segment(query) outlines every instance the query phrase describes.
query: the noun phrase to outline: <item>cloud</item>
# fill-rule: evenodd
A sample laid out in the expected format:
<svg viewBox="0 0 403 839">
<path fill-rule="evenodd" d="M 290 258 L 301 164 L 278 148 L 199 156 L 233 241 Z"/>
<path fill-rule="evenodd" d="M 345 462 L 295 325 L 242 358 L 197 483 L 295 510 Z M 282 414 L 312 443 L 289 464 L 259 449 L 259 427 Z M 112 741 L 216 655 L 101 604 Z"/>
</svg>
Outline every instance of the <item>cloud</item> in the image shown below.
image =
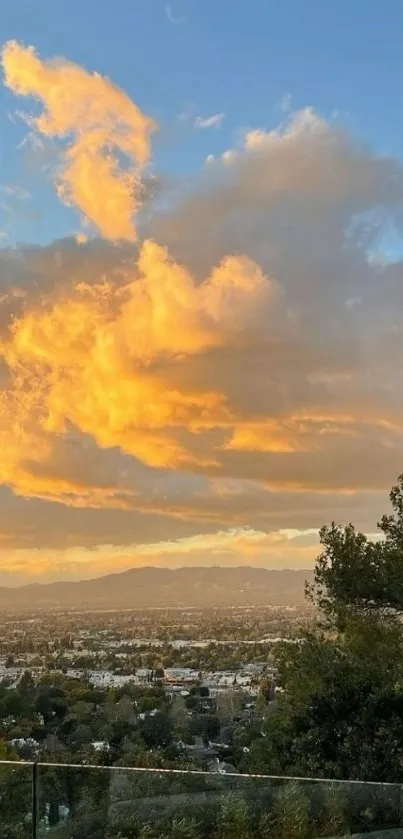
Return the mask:
<svg viewBox="0 0 403 839">
<path fill-rule="evenodd" d="M 0 397 L 0 437 L 7 452 L 0 467 L 0 477 L 21 493 L 46 496 L 46 489 L 71 503 L 90 503 L 81 483 L 52 475 L 45 465 L 55 459 L 55 442 L 77 432 L 90 436 L 102 449 L 117 447 L 151 467 L 180 468 L 215 465 L 215 453 L 199 447 L 198 440 L 211 432 L 230 433 L 235 420 L 224 393 L 201 384 L 192 389 L 180 383 L 180 373 L 187 359 L 208 353 L 211 349 L 245 343 L 249 329 L 253 341 L 264 311 L 276 298 L 276 286 L 246 257 L 228 257 L 213 270 L 203 284 L 197 286 L 188 271 L 171 260 L 165 250 L 151 241 L 143 242 L 136 265 L 128 266 L 125 285 L 108 282 L 92 285 L 80 283 L 66 292 L 55 289 L 44 302 L 15 320 L 3 347 L 3 357 L 12 383 Z M 104 486 L 98 493 L 93 486 L 91 492 L 95 504 L 131 505 L 123 490 L 117 495 Z"/>
<path fill-rule="evenodd" d="M 288 113 L 290 111 L 292 103 L 292 96 L 289 92 L 282 95 L 279 105 L 279 110 L 284 113 Z"/>
<path fill-rule="evenodd" d="M 323 260 L 333 258 L 346 238 L 364 265 L 368 259 L 366 249 L 388 225 L 388 216 L 400 225 L 402 172 L 397 161 L 391 158 L 378 158 L 352 138 L 316 115 L 310 108 L 296 115 L 281 129 L 270 131 L 254 130 L 246 133 L 242 147 L 229 149 L 209 164 L 175 207 L 156 219 L 152 232 L 175 250 L 175 254 L 199 270 L 201 265 L 211 265 L 225 253 L 244 252 L 261 260 L 264 268 L 270 263 L 285 269 L 284 239 L 292 237 L 290 244 L 294 255 L 297 246 L 302 252 L 301 237 L 311 237 L 320 230 L 327 235 L 324 243 L 314 241 L 313 258 L 318 256 L 320 245 Z M 366 213 L 365 231 L 368 241 L 361 240 L 364 248 L 359 249 L 358 234 L 364 234 L 364 226 L 351 230 L 352 221 L 362 219 Z M 281 253 L 282 265 L 274 258 Z M 323 281 L 322 288 L 328 290 L 329 283 Z"/>
<path fill-rule="evenodd" d="M 184 15 L 176 15 L 174 12 L 171 4 L 165 4 L 165 14 L 168 21 L 173 25 L 183 25 L 187 23 L 188 18 Z"/>
<path fill-rule="evenodd" d="M 148 562 L 150 541 L 157 556 L 170 563 L 176 549 L 192 562 L 211 551 L 218 562 L 238 556 L 255 565 L 294 556 L 297 564 L 312 558 L 296 540 L 278 532 L 310 530 L 333 518 L 356 519 L 359 525 L 372 530 L 403 457 L 402 303 L 403 263 L 376 260 L 386 234 L 402 232 L 403 170 L 396 159 L 380 156 L 307 108 L 276 130 L 249 130 L 238 145 L 215 157 L 194 180 L 169 192 L 162 177 L 157 200 L 133 221 L 139 196 L 104 207 L 103 161 L 109 145 L 121 150 L 120 130 L 144 149 L 129 164 L 130 178 L 148 158 L 151 125 L 110 82 L 64 62 L 41 62 L 32 51 L 9 44 L 5 54 L 6 80 L 16 92 L 35 94 L 46 108 L 35 129 L 61 140 L 62 168 L 56 178 L 69 179 L 70 198 L 103 234 L 104 239 L 56 242 L 47 248 L 4 249 L 0 254 L 0 480 L 6 493 L 0 531 L 25 550 L 43 546 L 61 551 L 55 573 L 64 573 L 62 546 L 85 548 L 84 566 L 99 545 L 130 546 L 127 551 L 101 550 L 104 563 Z M 84 206 L 68 166 L 98 131 L 98 84 L 110 106 L 99 115 L 103 140 L 96 148 L 96 167 L 88 183 L 91 208 Z M 112 186 L 127 182 L 116 160 L 111 171 Z M 51 511 L 59 527 L 47 527 Z"/>
<path fill-rule="evenodd" d="M 210 192 L 195 193 L 178 213 L 192 221 L 190 241 L 194 250 L 193 230 L 200 230 L 208 256 L 210 219 L 220 233 L 216 202 L 232 241 L 227 250 L 234 252 L 237 227 L 233 230 L 226 216 L 239 202 L 238 214 L 256 205 L 257 225 L 242 249 L 261 249 L 260 226 L 265 220 L 265 248 L 270 240 L 270 225 L 278 223 L 272 253 L 278 255 L 275 280 L 250 257 L 217 255 L 218 263 L 200 283 L 161 246 L 150 240 L 143 242 L 136 260 L 121 263 L 116 277 L 113 252 L 110 276 L 103 262 L 103 282 L 88 281 L 90 257 L 77 257 L 83 278 L 66 288 L 55 285 L 37 305 L 33 300 L 3 343 L 3 356 L 13 386 L 3 394 L 4 425 L 18 445 L 10 446 L 3 467 L 4 478 L 19 492 L 46 495 L 50 474 L 43 476 L 45 463 L 54 459 L 55 442 L 71 433 L 87 435 L 103 449 L 116 447 L 150 467 L 249 479 L 285 489 L 312 485 L 317 489 L 363 489 L 371 479 L 364 468 L 362 477 L 351 475 L 353 456 L 343 477 L 332 467 L 336 446 L 356 451 L 364 429 L 376 439 L 379 432 L 387 437 L 389 448 L 382 457 L 387 471 L 402 431 L 398 418 L 386 420 L 373 406 L 357 385 L 351 388 L 356 358 L 362 306 L 346 310 L 347 290 L 327 288 L 338 308 L 338 324 L 345 329 L 341 343 L 334 334 L 330 352 L 326 345 L 332 333 L 322 308 L 323 293 L 312 263 L 305 291 L 315 287 L 315 298 L 300 297 L 298 284 L 306 257 L 297 246 L 295 264 L 289 261 L 295 244 L 291 236 L 282 254 L 282 207 L 276 220 L 278 195 L 289 197 L 288 224 L 305 193 L 321 206 L 312 224 L 322 226 L 327 202 L 332 216 L 334 203 L 352 196 L 358 211 L 360 198 L 353 191 L 370 189 L 369 177 L 378 190 L 386 187 L 376 170 L 388 172 L 392 162 L 367 158 L 310 112 L 296 118 L 283 133 L 250 132 L 230 163 L 223 155 Z M 344 257 L 344 272 L 353 258 L 359 284 L 365 275 L 368 291 L 377 278 L 365 255 L 352 241 L 350 254 L 343 254 L 345 231 L 339 229 L 340 240 L 327 249 L 327 257 Z M 80 484 L 59 479 L 49 493 L 70 503 L 91 504 Z M 91 489 L 92 504 L 131 506 L 133 502 L 126 492 Z M 305 206 L 293 224 L 305 227 L 307 214 Z M 189 235 L 186 227 L 181 230 L 180 243 L 186 246 Z M 374 489 L 385 479 L 377 469 Z M 309 260 L 316 256 L 317 242 L 311 245 Z M 226 204 L 226 187 L 231 191 L 231 207 Z M 314 181 L 314 165 L 321 172 Z"/>
<path fill-rule="evenodd" d="M 31 197 L 30 193 L 23 187 L 17 184 L 5 184 L 1 187 L 1 191 L 5 193 L 9 197 L 18 199 L 25 200 Z"/>
<path fill-rule="evenodd" d="M 2 548 L 0 539 L 0 583 L 6 584 L 31 582 L 39 578 L 43 580 L 53 579 L 56 575 L 65 579 L 80 579 L 143 566 L 162 566 L 176 568 L 186 565 L 195 567 L 217 565 L 231 566 L 248 565 L 275 568 L 289 567 L 290 560 L 294 567 L 304 569 L 310 566 L 318 546 L 317 534 L 310 530 L 302 531 L 278 530 L 269 534 L 249 528 L 233 528 L 174 540 L 126 545 L 101 545 L 94 551 L 81 547 L 74 547 L 56 551 L 17 549 L 10 551 Z"/>
<path fill-rule="evenodd" d="M 195 127 L 201 129 L 220 128 L 225 118 L 224 112 L 220 112 L 210 116 L 206 117 L 197 116 L 194 123 Z"/>
<path fill-rule="evenodd" d="M 44 111 L 39 117 L 29 119 L 35 132 L 47 138 L 59 138 L 68 142 L 60 151 L 61 162 L 54 175 L 59 196 L 66 203 L 73 206 L 108 239 L 135 239 L 133 215 L 139 203 L 140 189 L 139 166 L 146 164 L 149 157 L 149 137 L 155 126 L 152 120 L 143 114 L 124 92 L 105 78 L 62 59 L 42 61 L 32 47 L 25 47 L 11 40 L 4 47 L 2 57 L 5 84 L 15 93 L 21 96 L 31 96 L 43 103 Z M 123 156 L 127 165 L 120 164 Z"/>
</svg>

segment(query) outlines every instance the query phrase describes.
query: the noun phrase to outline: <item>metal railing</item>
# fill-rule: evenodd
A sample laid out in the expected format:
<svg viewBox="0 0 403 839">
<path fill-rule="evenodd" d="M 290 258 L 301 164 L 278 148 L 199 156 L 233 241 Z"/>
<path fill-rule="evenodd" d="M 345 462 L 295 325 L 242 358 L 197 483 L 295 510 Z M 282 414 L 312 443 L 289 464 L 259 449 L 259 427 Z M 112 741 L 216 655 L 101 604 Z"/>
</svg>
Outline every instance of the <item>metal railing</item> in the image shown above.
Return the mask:
<svg viewBox="0 0 403 839">
<path fill-rule="evenodd" d="M 269 836 L 273 839 L 305 839 L 376 833 L 386 830 L 393 831 L 389 836 L 403 837 L 403 787 L 397 784 L 326 779 L 191 771 L 150 769 L 133 767 L 31 762 L 0 761 L 0 837 L 6 839 L 41 839 L 55 837 L 59 839 L 166 839 L 239 839 Z"/>
</svg>

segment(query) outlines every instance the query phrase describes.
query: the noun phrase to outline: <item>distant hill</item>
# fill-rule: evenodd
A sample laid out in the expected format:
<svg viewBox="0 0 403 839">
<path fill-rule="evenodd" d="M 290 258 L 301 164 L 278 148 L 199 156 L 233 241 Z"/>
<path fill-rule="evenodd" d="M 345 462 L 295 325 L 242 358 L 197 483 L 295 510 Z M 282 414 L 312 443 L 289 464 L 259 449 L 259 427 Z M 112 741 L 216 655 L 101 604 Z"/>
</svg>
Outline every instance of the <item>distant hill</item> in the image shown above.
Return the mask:
<svg viewBox="0 0 403 839">
<path fill-rule="evenodd" d="M 0 587 L 0 610 L 16 610 L 62 608 L 110 608 L 195 607 L 285 605 L 296 605 L 304 600 L 304 581 L 310 578 L 312 572 L 296 570 L 272 570 L 242 566 L 236 567 L 216 567 L 185 567 L 177 569 L 168 569 L 160 567 L 142 567 L 93 579 L 76 582 L 59 582 L 47 584 L 33 584 L 18 588 Z"/>
</svg>

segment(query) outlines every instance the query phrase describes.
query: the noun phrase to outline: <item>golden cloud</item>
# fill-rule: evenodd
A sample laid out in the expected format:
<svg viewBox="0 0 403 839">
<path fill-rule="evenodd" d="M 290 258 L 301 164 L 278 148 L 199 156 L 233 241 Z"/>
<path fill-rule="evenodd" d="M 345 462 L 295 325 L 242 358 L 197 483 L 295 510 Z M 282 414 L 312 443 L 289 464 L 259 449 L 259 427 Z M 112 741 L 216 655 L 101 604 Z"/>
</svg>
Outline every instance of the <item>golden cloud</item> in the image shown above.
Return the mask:
<svg viewBox="0 0 403 839">
<path fill-rule="evenodd" d="M 35 130 L 45 138 L 60 138 L 68 140 L 62 156 L 62 163 L 56 174 L 58 194 L 64 202 L 77 208 L 107 239 L 135 239 L 134 213 L 140 203 L 141 187 L 138 167 L 147 163 L 149 156 L 149 138 L 155 127 L 153 120 L 143 114 L 124 92 L 105 78 L 64 60 L 42 61 L 32 47 L 25 47 L 12 40 L 4 46 L 2 57 L 5 84 L 18 95 L 35 97 L 44 104 L 44 113 L 30 121 Z M 128 164 L 125 169 L 120 162 L 123 155 Z"/>
<path fill-rule="evenodd" d="M 101 545 L 94 551 L 83 548 L 71 548 L 63 550 L 34 550 L 18 549 L 6 551 L 0 547 L 0 567 L 5 578 L 9 577 L 20 582 L 30 582 L 36 579 L 52 579 L 56 573 L 65 579 L 79 579 L 144 566 L 161 566 L 175 568 L 185 565 L 196 566 L 227 565 L 227 566 L 252 564 L 259 567 L 282 568 L 289 566 L 291 557 L 293 566 L 302 569 L 309 567 L 318 547 L 318 537 L 314 531 L 290 531 L 282 530 L 269 533 L 251 529 L 234 528 L 180 539 L 143 544 L 121 545 Z"/>
<path fill-rule="evenodd" d="M 190 356 L 205 353 L 212 348 L 246 341 L 245 324 L 274 299 L 275 288 L 254 263 L 244 257 L 230 257 L 213 270 L 205 282 L 197 285 L 187 270 L 170 260 L 165 250 L 152 242 L 145 242 L 124 286 L 107 283 L 102 286 L 81 284 L 69 289 L 69 297 L 55 293 L 13 323 L 9 338 L 3 342 L 3 357 L 11 377 L 11 387 L 4 390 L 0 399 L 0 414 L 4 448 L 8 453 L 2 464 L 2 478 L 24 494 L 29 494 L 29 480 L 22 464 L 29 459 L 31 466 L 31 494 L 43 494 L 46 479 L 35 476 L 31 463 L 47 461 L 52 449 L 52 436 L 65 434 L 72 428 L 92 437 L 103 448 L 118 447 L 150 466 L 174 468 L 215 465 L 214 450 L 200 455 L 191 444 L 196 435 L 212 430 L 231 431 L 237 420 L 224 393 L 204 388 L 185 389 L 175 382 L 175 369 L 182 366 Z M 82 497 L 82 487 L 52 479 L 52 493 Z M 109 497 L 104 488 L 103 501 Z"/>
<path fill-rule="evenodd" d="M 11 42 L 3 50 L 4 81 L 15 93 L 39 99 L 45 111 L 30 123 L 39 135 L 59 140 L 61 161 L 55 177 L 60 197 L 77 208 L 108 242 L 88 242 L 82 233 L 75 242 L 56 243 L 47 249 L 0 254 L 1 355 L 0 430 L 0 481 L 21 496 L 60 502 L 79 516 L 81 512 L 123 515 L 149 516 L 149 529 L 168 527 L 161 517 L 176 519 L 178 533 L 192 520 L 196 529 L 254 525 L 260 533 L 263 520 L 279 530 L 292 520 L 304 526 L 322 524 L 321 511 L 347 510 L 343 494 L 352 493 L 359 512 L 368 504 L 367 491 L 377 493 L 391 483 L 403 457 L 403 420 L 401 354 L 402 263 L 383 264 L 373 258 L 390 223 L 399 223 L 403 201 L 403 172 L 396 160 L 377 157 L 308 109 L 277 131 L 249 131 L 241 145 L 208 162 L 199 179 L 178 197 L 166 201 L 135 225 L 142 194 L 142 169 L 150 157 L 150 138 L 154 125 L 124 93 L 104 78 L 64 61 L 42 61 L 33 50 Z M 241 533 L 232 537 L 233 551 L 257 561 L 264 542 Z"/>
</svg>

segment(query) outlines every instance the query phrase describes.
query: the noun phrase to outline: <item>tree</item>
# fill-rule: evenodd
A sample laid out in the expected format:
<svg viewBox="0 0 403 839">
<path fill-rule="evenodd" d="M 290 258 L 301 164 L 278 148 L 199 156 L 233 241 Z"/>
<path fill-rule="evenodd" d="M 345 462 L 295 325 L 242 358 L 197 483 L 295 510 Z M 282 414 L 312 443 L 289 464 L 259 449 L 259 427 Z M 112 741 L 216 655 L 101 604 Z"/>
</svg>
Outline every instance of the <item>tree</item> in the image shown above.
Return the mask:
<svg viewBox="0 0 403 839">
<path fill-rule="evenodd" d="M 35 703 L 35 709 L 37 713 L 42 715 L 45 725 L 52 719 L 53 715 L 53 709 L 51 699 L 48 692 L 41 692 L 37 697 Z"/>
<path fill-rule="evenodd" d="M 268 709 L 268 701 L 261 691 L 256 698 L 255 705 L 253 711 L 253 718 L 257 721 L 264 719 L 267 713 Z"/>
<path fill-rule="evenodd" d="M 382 517 L 381 527 L 384 537 L 382 542 L 370 541 L 350 525 L 343 530 L 335 525 L 321 529 L 321 539 L 324 550 L 317 560 L 313 584 L 308 593 L 325 619 L 324 623 L 305 633 L 300 643 L 283 645 L 279 651 L 279 681 L 284 691 L 283 697 L 274 712 L 264 720 L 264 738 L 252 743 L 248 759 L 249 771 L 368 780 L 401 782 L 403 778 L 403 635 L 400 614 L 403 609 L 403 479 L 399 477 L 399 484 L 390 492 L 394 515 Z"/>
<path fill-rule="evenodd" d="M 2 707 L 1 710 L 3 716 L 12 716 L 16 718 L 22 716 L 25 708 L 25 701 L 19 690 L 11 688 L 1 702 Z"/>
<path fill-rule="evenodd" d="M 181 739 L 185 739 L 187 737 L 189 730 L 189 718 L 184 698 L 181 696 L 175 696 L 171 704 L 170 715 L 176 735 Z"/>
<path fill-rule="evenodd" d="M 217 823 L 217 839 L 233 839 L 238 836 L 238 839 L 247 839 L 251 836 L 250 823 L 250 816 L 248 806 L 245 800 L 236 793 L 230 793 L 223 797 Z"/>
<path fill-rule="evenodd" d="M 170 717 L 165 712 L 159 711 L 155 714 L 147 714 L 140 727 L 141 734 L 146 744 L 149 748 L 156 747 L 166 747 L 172 742 L 173 736 L 173 726 Z"/>
<path fill-rule="evenodd" d="M 197 839 L 201 836 L 200 825 L 195 818 L 174 818 L 171 826 L 170 835 L 171 839 Z"/>
<path fill-rule="evenodd" d="M 220 729 L 220 721 L 216 716 L 208 714 L 199 714 L 192 717 L 190 725 L 190 730 L 191 734 L 201 736 L 205 744 L 207 745 L 209 741 L 213 740 L 218 736 Z"/>
<path fill-rule="evenodd" d="M 400 475 L 397 483 L 389 493 L 393 512 L 389 515 L 383 515 L 378 527 L 382 536 L 379 540 L 372 540 L 356 530 L 352 524 L 343 528 L 333 523 L 320 529 L 320 539 L 323 549 L 316 562 L 313 583 L 306 588 L 308 596 L 330 622 L 342 629 L 347 615 L 353 612 L 367 613 L 376 611 L 376 613 L 403 612 L 403 475 Z"/>
<path fill-rule="evenodd" d="M 216 708 L 217 716 L 222 724 L 230 724 L 239 713 L 245 702 L 246 697 L 244 691 L 239 689 L 221 692 L 217 695 Z"/>
<path fill-rule="evenodd" d="M 275 834 L 278 839 L 310 839 L 311 834 L 309 813 L 310 809 L 309 800 L 298 783 L 288 783 L 278 793 L 274 808 L 274 816 L 273 820 L 275 828 Z"/>
<path fill-rule="evenodd" d="M 32 675 L 30 671 L 25 671 L 20 680 L 18 685 L 21 695 L 28 701 L 32 701 L 35 693 L 35 682 Z"/>
<path fill-rule="evenodd" d="M 262 695 L 267 703 L 275 698 L 275 693 L 274 684 L 272 680 L 266 676 L 261 679 L 260 685 L 260 695 Z"/>
<path fill-rule="evenodd" d="M 164 676 L 164 669 L 161 667 L 156 667 L 153 673 L 153 677 L 154 681 L 160 682 L 163 680 Z"/>
<path fill-rule="evenodd" d="M 30 818 L 31 802 L 29 793 L 30 773 L 30 768 L 21 763 L 18 767 L 6 766 L 0 766 L 0 797 L 1 831 L 2 839 L 27 839 L 31 834 Z M 8 744 L 0 739 L 0 761 L 7 760 L 13 760 L 18 761 L 18 755 Z"/>
</svg>

